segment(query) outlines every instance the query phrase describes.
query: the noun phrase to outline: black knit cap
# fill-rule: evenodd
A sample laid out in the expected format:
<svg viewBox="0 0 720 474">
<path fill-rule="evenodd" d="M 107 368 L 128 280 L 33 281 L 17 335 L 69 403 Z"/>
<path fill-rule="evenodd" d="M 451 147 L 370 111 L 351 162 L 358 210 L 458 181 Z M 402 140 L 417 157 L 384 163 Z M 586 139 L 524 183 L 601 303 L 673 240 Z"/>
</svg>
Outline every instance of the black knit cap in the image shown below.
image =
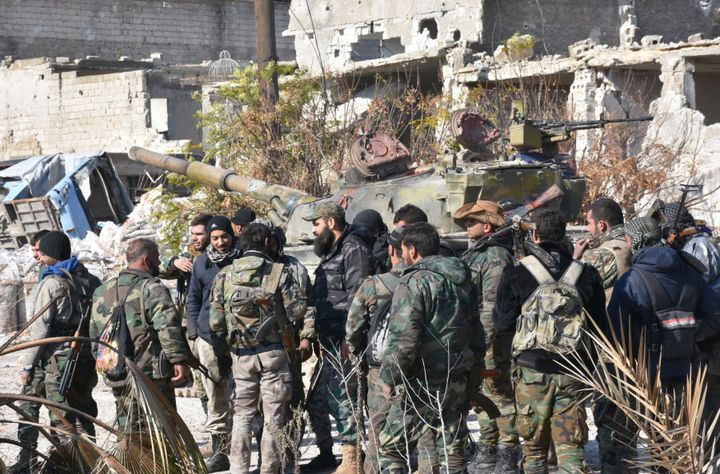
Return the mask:
<svg viewBox="0 0 720 474">
<path fill-rule="evenodd" d="M 69 237 L 64 233 L 60 231 L 51 231 L 41 237 L 38 247 L 39 251 L 48 256 L 60 261 L 68 260 L 71 256 L 71 245 Z"/>
<path fill-rule="evenodd" d="M 234 215 L 231 221 L 233 224 L 238 225 L 245 226 L 256 220 L 256 213 L 252 209 L 245 207 L 238 209 Z"/>
<path fill-rule="evenodd" d="M 353 221 L 353 225 L 358 225 L 367 227 L 379 233 L 387 232 L 387 227 L 382 218 L 381 214 L 377 211 L 373 209 L 365 209 L 356 215 Z"/>
<path fill-rule="evenodd" d="M 207 228 L 208 235 L 217 230 L 222 230 L 230 235 L 234 235 L 230 220 L 226 216 L 214 216 L 208 221 Z"/>
</svg>

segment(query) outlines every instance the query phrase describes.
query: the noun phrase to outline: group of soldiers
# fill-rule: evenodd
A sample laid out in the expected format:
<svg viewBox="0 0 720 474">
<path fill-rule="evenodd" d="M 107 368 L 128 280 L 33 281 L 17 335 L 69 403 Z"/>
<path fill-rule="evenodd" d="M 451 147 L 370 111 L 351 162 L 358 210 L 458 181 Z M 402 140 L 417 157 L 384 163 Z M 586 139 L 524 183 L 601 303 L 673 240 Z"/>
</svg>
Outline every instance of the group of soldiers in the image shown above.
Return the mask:
<svg viewBox="0 0 720 474">
<path fill-rule="evenodd" d="M 588 331 L 599 331 L 610 337 L 624 332 L 637 353 L 644 333 L 651 376 L 658 376 L 671 394 L 703 363 L 708 365 L 709 410 L 720 400 L 720 343 L 720 255 L 707 229 L 676 202 L 654 209 L 654 215 L 625 222 L 620 205 L 605 197 L 591 204 L 586 216 L 590 238 L 573 243 L 567 238 L 565 217 L 555 208 L 534 209 L 527 234 L 518 241 L 505 216 L 519 203 L 478 200 L 462 207 L 452 216 L 465 227 L 472 244 L 460 255 L 442 239 L 423 211 L 411 203 L 397 210 L 390 230 L 378 212 L 369 208 L 347 223 L 342 206 L 320 202 L 306 219 L 313 224 L 314 251 L 320 259 L 312 284 L 305 266 L 284 252 L 284 232 L 256 221 L 253 210 L 243 207 L 231 218 L 201 214 L 191 221 L 188 251 L 161 261 L 156 243 L 142 238 L 128 243 L 126 268 L 102 285 L 71 255 L 70 240 L 58 230 L 36 236 L 30 246 L 42 267 L 30 316 L 48 308 L 30 327 L 32 338 L 84 334 L 103 341 L 120 316 L 125 318 L 132 349 L 128 354 L 174 407 L 175 388 L 193 379 L 205 412 L 213 450 L 206 463 L 209 471 L 249 472 L 253 438 L 258 438 L 261 473 L 276 473 L 296 466 L 305 410 L 320 454 L 299 468 L 303 472 L 332 469 L 339 473 L 372 472 L 402 473 L 416 467 L 420 473 L 519 473 L 545 473 L 552 454 L 564 472 L 586 472 L 584 447 L 588 439 L 584 386 L 565 371 L 564 356 L 580 349 Z M 97 416 L 92 394 L 99 369 L 114 392 L 120 427 L 138 430 L 137 409 L 126 401 L 126 379 L 103 365 L 103 346 L 56 343 L 39 347 L 25 357 L 22 390 Z M 607 399 L 593 402 L 603 472 L 629 472 L 637 430 Z M 21 422 L 18 437 L 25 447 L 10 472 L 28 472 L 36 458 L 37 428 Z M 69 390 L 60 390 L 59 381 L 73 350 L 79 354 L 77 370 Z M 467 421 L 472 409 L 477 413 L 481 434 L 471 451 Z M 309 387 L 303 387 L 301 363 L 314 355 L 318 358 Z M 59 412 L 88 434 L 94 436 L 94 424 L 66 412 Z M 333 452 L 332 416 L 343 452 L 340 466 Z M 26 419 L 37 420 L 40 404 L 27 403 L 22 408 Z M 177 300 L 159 278 L 178 279 Z M 53 427 L 63 421 L 50 412 Z"/>
</svg>

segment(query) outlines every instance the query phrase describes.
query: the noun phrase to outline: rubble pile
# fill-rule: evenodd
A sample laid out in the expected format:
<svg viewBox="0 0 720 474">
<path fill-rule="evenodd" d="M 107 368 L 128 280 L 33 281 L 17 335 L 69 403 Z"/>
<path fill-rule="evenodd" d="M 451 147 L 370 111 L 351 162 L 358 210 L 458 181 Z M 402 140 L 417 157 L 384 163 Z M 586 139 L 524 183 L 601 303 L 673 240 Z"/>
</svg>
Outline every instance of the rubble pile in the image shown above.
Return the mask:
<svg viewBox="0 0 720 474">
<path fill-rule="evenodd" d="M 151 219 L 151 214 L 160 193 L 159 188 L 144 194 L 126 221 L 120 226 L 110 222 L 100 223 L 101 231 L 99 235 L 89 232 L 83 240 L 71 238 L 73 253 L 89 270 L 103 281 L 115 275 L 125 263 L 125 253 L 128 241 L 143 237 L 155 239 L 159 237 L 158 228 Z M 28 244 L 17 250 L 0 249 L 0 300 L 5 303 L 0 311 L 0 334 L 7 334 L 26 322 L 26 308 L 31 306 L 32 292 L 38 280 L 38 266 L 33 258 Z"/>
</svg>

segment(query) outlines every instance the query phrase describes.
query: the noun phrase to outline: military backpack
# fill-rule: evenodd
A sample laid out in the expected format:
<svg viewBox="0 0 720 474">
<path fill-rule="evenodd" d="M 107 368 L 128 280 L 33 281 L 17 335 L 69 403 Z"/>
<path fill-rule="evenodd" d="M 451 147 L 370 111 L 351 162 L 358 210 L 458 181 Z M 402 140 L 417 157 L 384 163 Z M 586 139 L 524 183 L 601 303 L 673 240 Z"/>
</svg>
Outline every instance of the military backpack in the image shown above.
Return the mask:
<svg viewBox="0 0 720 474">
<path fill-rule="evenodd" d="M 519 261 L 538 282 L 538 286 L 523 304 L 513 340 L 513 356 L 517 357 L 522 351 L 540 349 L 557 354 L 567 354 L 578 348 L 583 337 L 583 333 L 587 326 L 587 321 L 584 311 L 581 297 L 576 287 L 577 282 L 584 268 L 582 263 L 574 260 L 557 281 L 535 256 L 530 255 Z"/>
</svg>

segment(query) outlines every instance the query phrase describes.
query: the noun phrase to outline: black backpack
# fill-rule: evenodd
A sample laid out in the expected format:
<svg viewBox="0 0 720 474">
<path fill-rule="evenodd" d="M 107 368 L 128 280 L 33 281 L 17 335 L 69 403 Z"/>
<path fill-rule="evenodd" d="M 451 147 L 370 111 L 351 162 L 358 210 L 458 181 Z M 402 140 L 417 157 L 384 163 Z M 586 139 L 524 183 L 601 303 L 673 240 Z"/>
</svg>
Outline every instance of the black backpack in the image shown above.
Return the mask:
<svg viewBox="0 0 720 474">
<path fill-rule="evenodd" d="M 125 380 L 127 373 L 126 357 L 134 358 L 135 354 L 135 347 L 127 325 L 125 306 L 126 300 L 137 283 L 137 280 L 128 290 L 124 298 L 115 305 L 108 321 L 99 338 L 101 342 L 113 347 L 115 351 L 102 344 L 98 345 L 96 364 L 96 370 L 111 382 L 119 382 Z M 140 290 L 142 295 L 145 285 L 150 281 L 143 278 Z M 144 302 L 141 296 L 140 302 L 142 318 L 144 316 Z M 116 283 L 116 294 L 119 300 L 118 286 Z"/>
<path fill-rule="evenodd" d="M 690 359 L 694 352 L 694 346 L 698 323 L 695 317 L 695 310 L 698 300 L 697 290 L 687 283 L 683 284 L 678 303 L 674 304 L 668 294 L 654 275 L 650 272 L 634 269 L 642 279 L 649 293 L 655 320 L 647 322 L 650 329 L 648 349 L 652 352 L 662 352 L 662 360 L 681 359 Z"/>
</svg>

